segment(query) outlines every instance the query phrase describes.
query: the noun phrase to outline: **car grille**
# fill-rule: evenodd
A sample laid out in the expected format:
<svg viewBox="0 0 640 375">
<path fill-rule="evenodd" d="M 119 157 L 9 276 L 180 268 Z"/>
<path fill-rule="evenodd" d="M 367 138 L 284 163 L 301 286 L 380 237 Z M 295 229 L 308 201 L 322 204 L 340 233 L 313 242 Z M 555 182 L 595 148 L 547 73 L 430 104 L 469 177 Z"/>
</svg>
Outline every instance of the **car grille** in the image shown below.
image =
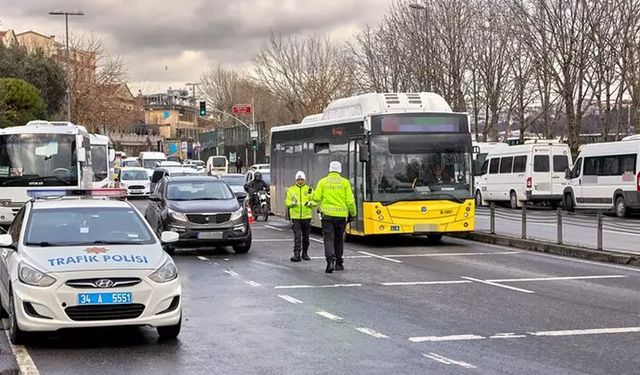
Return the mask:
<svg viewBox="0 0 640 375">
<path fill-rule="evenodd" d="M 230 220 L 231 215 L 229 212 L 224 214 L 205 215 L 193 214 L 187 214 L 187 218 L 188 218 L 190 222 L 197 224 L 217 224 L 226 222 Z"/>
<path fill-rule="evenodd" d="M 105 277 L 103 278 L 75 279 L 67 281 L 65 284 L 73 288 L 78 288 L 82 289 L 93 288 L 99 289 L 100 287 L 96 285 L 96 282 L 102 280 L 111 280 L 114 284 L 108 288 L 128 287 L 136 285 L 141 282 L 141 278 L 131 277 L 117 277 L 113 278 Z"/>
<path fill-rule="evenodd" d="M 72 306 L 65 309 L 66 313 L 71 320 L 78 321 L 92 321 L 133 319 L 139 317 L 145 309 L 145 305 L 141 304 L 115 304 L 113 305 L 102 305 Z"/>
<path fill-rule="evenodd" d="M 141 185 L 133 185 L 128 187 L 130 188 L 128 189 L 145 189 L 145 186 Z"/>
</svg>

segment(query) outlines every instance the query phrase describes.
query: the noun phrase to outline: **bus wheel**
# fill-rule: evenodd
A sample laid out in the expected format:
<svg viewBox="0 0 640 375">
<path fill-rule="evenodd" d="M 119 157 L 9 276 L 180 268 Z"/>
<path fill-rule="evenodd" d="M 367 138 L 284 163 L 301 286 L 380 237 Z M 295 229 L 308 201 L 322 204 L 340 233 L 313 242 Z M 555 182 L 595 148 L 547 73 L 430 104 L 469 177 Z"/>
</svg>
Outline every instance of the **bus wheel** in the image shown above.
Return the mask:
<svg viewBox="0 0 640 375">
<path fill-rule="evenodd" d="M 475 203 L 476 207 L 480 207 L 483 205 L 482 196 L 481 192 L 478 190 L 475 195 Z"/>
<path fill-rule="evenodd" d="M 509 201 L 511 210 L 512 209 L 516 209 L 519 207 L 518 202 L 517 195 L 513 190 L 510 194 L 510 201 Z"/>
<path fill-rule="evenodd" d="M 427 238 L 430 243 L 438 243 L 442 240 L 443 236 L 443 234 L 439 233 L 435 233 L 431 234 L 429 234 L 428 233 Z"/>
<path fill-rule="evenodd" d="M 566 211 L 570 212 L 574 212 L 575 210 L 574 202 L 573 197 L 571 193 L 566 193 L 564 196 L 564 207 Z"/>
<path fill-rule="evenodd" d="M 620 218 L 623 218 L 627 216 L 628 212 L 624 198 L 625 197 L 619 196 L 618 196 L 615 202 L 616 202 L 615 208 L 616 216 Z"/>
</svg>

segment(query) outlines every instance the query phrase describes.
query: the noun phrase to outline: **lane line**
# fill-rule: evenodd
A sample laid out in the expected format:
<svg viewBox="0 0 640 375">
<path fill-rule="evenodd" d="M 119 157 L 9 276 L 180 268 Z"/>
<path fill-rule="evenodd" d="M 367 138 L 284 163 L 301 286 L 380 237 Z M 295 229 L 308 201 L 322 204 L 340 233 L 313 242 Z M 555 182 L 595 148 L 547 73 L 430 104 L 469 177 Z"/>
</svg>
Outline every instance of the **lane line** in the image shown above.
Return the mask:
<svg viewBox="0 0 640 375">
<path fill-rule="evenodd" d="M 410 337 L 409 340 L 414 343 L 427 342 L 434 342 L 455 341 L 478 340 L 485 339 L 485 337 L 471 334 L 467 334 L 465 335 L 460 335 L 438 336 L 432 336 L 414 337 Z"/>
<path fill-rule="evenodd" d="M 22 345 L 14 345 L 9 341 L 9 344 L 20 370 L 20 374 L 25 375 L 38 375 L 40 374 L 27 349 Z M 5 330 L 6 335 L 8 340 L 9 340 L 9 331 Z M 6 326 L 6 319 L 3 319 L 3 326 L 7 327 Z"/>
<path fill-rule="evenodd" d="M 341 284 L 319 285 L 291 285 L 275 286 L 274 289 L 301 289 L 322 288 L 334 288 L 355 287 L 359 287 L 363 285 L 361 284 L 355 283 L 353 284 Z"/>
<path fill-rule="evenodd" d="M 344 319 L 340 317 L 331 313 L 327 312 L 323 310 L 320 310 L 315 312 L 316 314 L 331 320 L 334 321 L 341 321 Z"/>
<path fill-rule="evenodd" d="M 388 336 L 378 332 L 369 328 L 363 327 L 357 327 L 356 330 L 362 333 L 366 334 L 375 338 L 389 338 Z"/>
<path fill-rule="evenodd" d="M 495 255 L 507 255 L 520 254 L 523 252 L 517 251 L 506 251 L 504 252 L 482 253 L 474 253 L 470 252 L 464 253 L 444 253 L 422 254 L 396 254 L 384 255 L 384 257 L 393 258 L 398 258 L 421 257 L 438 257 L 461 256 L 472 256 Z"/>
<path fill-rule="evenodd" d="M 225 270 L 224 273 L 231 275 L 229 276 L 238 277 L 239 275 L 239 274 L 233 271 L 229 270 Z"/>
<path fill-rule="evenodd" d="M 324 243 L 323 240 L 318 239 L 316 238 L 310 237 L 310 240 L 318 243 L 322 243 L 322 244 Z"/>
<path fill-rule="evenodd" d="M 206 257 L 202 256 L 198 256 L 197 258 L 203 261 L 208 261 L 210 260 Z"/>
<path fill-rule="evenodd" d="M 352 256 L 343 256 L 343 258 L 348 259 L 356 259 L 371 258 L 371 256 L 365 255 L 356 255 Z M 323 256 L 318 256 L 314 257 L 309 257 L 312 259 L 325 259 L 325 257 Z"/>
<path fill-rule="evenodd" d="M 528 336 L 524 335 L 518 335 L 514 333 L 498 333 L 494 335 L 489 337 L 491 339 L 503 339 L 520 338 L 524 338 Z"/>
<path fill-rule="evenodd" d="M 579 276 L 557 277 L 535 278 L 509 279 L 499 279 L 485 280 L 487 281 L 496 283 L 497 282 L 524 282 L 547 281 L 577 280 L 602 279 L 625 278 L 628 276 L 622 275 L 602 275 L 600 276 Z"/>
<path fill-rule="evenodd" d="M 303 302 L 293 297 L 286 295 L 278 295 L 278 297 L 284 300 L 293 304 L 303 304 Z"/>
<path fill-rule="evenodd" d="M 478 367 L 477 366 L 461 361 L 454 360 L 435 353 L 431 353 L 427 354 L 423 353 L 421 354 L 425 357 L 446 365 L 454 365 L 469 369 L 475 369 Z"/>
<path fill-rule="evenodd" d="M 524 293 L 530 294 L 534 294 L 535 292 L 534 291 L 518 288 L 489 281 L 477 279 L 469 277 L 461 276 L 464 279 L 472 281 L 483 284 L 499 287 Z"/>
<path fill-rule="evenodd" d="M 572 330 L 545 331 L 535 332 L 527 332 L 531 335 L 536 336 L 545 336 L 549 337 L 568 336 L 588 335 L 605 334 L 635 333 L 640 332 L 640 327 L 621 327 L 619 328 L 602 328 L 594 329 Z"/>
<path fill-rule="evenodd" d="M 380 259 L 396 263 L 401 263 L 403 262 L 395 259 L 393 259 L 383 256 L 374 254 L 362 251 L 358 251 L 358 253 Z"/>
<path fill-rule="evenodd" d="M 253 239 L 252 242 L 290 242 L 294 240 L 290 238 L 291 239 Z"/>
<path fill-rule="evenodd" d="M 283 229 L 268 225 L 264 225 L 264 227 L 274 230 L 282 232 L 283 230 Z"/>
<path fill-rule="evenodd" d="M 244 282 L 254 287 L 259 287 L 263 286 L 261 284 L 254 281 L 249 280 Z"/>
<path fill-rule="evenodd" d="M 423 285 L 436 285 L 459 284 L 463 284 L 472 283 L 472 281 L 466 280 L 452 280 L 450 281 L 430 281 L 408 282 L 394 282 L 382 283 L 379 285 L 388 286 L 402 286 Z"/>
</svg>

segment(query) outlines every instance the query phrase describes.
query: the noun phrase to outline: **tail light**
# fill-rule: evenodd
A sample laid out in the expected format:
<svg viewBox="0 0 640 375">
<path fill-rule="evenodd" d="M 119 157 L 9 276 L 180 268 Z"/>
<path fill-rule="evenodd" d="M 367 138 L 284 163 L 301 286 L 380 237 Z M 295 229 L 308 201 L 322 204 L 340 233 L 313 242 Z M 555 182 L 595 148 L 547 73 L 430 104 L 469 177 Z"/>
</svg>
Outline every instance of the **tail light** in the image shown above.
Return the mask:
<svg viewBox="0 0 640 375">
<path fill-rule="evenodd" d="M 526 181 L 526 187 L 529 189 L 533 188 L 532 187 L 532 177 L 528 177 Z M 640 179 L 639 181 L 640 184 Z M 640 174 L 639 177 L 640 178 Z"/>
</svg>

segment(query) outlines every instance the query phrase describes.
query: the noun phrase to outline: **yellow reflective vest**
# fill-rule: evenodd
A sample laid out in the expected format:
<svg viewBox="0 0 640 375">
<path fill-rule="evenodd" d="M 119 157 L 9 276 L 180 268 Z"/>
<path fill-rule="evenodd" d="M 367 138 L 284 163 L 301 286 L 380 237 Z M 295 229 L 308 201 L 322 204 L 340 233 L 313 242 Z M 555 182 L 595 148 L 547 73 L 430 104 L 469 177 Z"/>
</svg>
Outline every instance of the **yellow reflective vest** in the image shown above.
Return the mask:
<svg viewBox="0 0 640 375">
<path fill-rule="evenodd" d="M 334 217 L 346 218 L 350 216 L 355 218 L 356 214 L 356 208 L 354 195 L 349 181 L 336 172 L 330 172 L 327 176 L 323 178 L 318 182 L 313 198 L 315 202 L 319 204 L 319 209 L 322 215 Z"/>
<path fill-rule="evenodd" d="M 289 219 L 312 219 L 312 207 L 317 205 L 312 199 L 313 193 L 312 188 L 305 184 L 301 186 L 296 184 L 288 188 L 285 200 L 285 204 L 289 210 Z"/>
</svg>

